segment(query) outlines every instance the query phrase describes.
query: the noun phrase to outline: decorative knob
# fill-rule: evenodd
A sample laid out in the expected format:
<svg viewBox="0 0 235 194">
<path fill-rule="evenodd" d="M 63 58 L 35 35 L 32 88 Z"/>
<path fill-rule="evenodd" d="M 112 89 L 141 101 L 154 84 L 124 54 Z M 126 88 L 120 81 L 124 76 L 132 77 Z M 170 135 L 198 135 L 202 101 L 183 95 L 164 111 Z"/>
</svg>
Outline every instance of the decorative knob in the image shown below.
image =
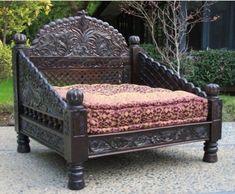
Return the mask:
<svg viewBox="0 0 235 194">
<path fill-rule="evenodd" d="M 220 91 L 220 88 L 218 84 L 211 83 L 207 85 L 205 89 L 206 92 L 208 96 L 218 96 Z"/>
<path fill-rule="evenodd" d="M 18 33 L 13 36 L 13 40 L 14 40 L 16 44 L 25 44 L 27 39 L 25 35 L 20 33 Z"/>
<path fill-rule="evenodd" d="M 82 11 L 78 11 L 77 14 L 79 16 L 86 16 L 87 14 L 88 13 L 84 10 L 80 10 Z"/>
<path fill-rule="evenodd" d="M 139 45 L 140 44 L 140 40 L 139 36 L 130 36 L 129 39 L 129 44 L 132 45 Z"/>
<path fill-rule="evenodd" d="M 66 99 L 68 104 L 71 106 L 77 106 L 82 105 L 84 96 L 83 97 L 83 93 L 80 90 L 76 89 L 72 89 L 68 91 L 66 95 Z"/>
</svg>

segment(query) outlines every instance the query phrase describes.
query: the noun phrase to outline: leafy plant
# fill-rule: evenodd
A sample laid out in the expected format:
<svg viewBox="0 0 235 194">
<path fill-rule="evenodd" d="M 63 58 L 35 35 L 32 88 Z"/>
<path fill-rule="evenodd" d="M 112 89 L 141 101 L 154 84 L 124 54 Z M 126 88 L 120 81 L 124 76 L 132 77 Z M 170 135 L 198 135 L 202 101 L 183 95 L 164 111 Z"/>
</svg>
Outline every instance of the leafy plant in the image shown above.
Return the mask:
<svg viewBox="0 0 235 194">
<path fill-rule="evenodd" d="M 101 3 L 100 1 L 93 1 L 89 2 L 89 3 L 87 7 L 87 11 L 89 15 L 93 15 L 93 14 Z"/>
<path fill-rule="evenodd" d="M 13 81 L 12 79 L 8 79 L 6 80 L 1 80 L 0 83 L 0 114 L 3 113 L 12 113 L 13 111 Z"/>
<path fill-rule="evenodd" d="M 222 112 L 223 117 L 223 121 L 228 122 L 234 122 L 235 120 L 235 96 L 221 95 L 220 98 L 222 99 L 223 103 L 223 114 Z"/>
<path fill-rule="evenodd" d="M 0 4 L 0 29 L 1 37 L 3 44 L 6 44 L 7 38 L 7 36 L 12 36 L 14 33 L 21 32 L 31 25 L 33 21 L 37 18 L 40 13 L 43 12 L 46 14 L 48 14 L 50 10 L 51 6 L 51 4 L 50 0 L 45 0 L 35 1 L 29 0 L 27 1 L 1 1 Z"/>
<path fill-rule="evenodd" d="M 84 9 L 88 12 L 88 15 L 92 15 L 100 4 L 100 1 L 53 1 L 51 2 L 52 6 L 50 11 L 48 15 L 44 12 L 41 12 L 37 18 L 32 22 L 32 25 L 25 29 L 25 33 L 27 37 L 31 40 L 35 38 L 36 34 L 43 25 L 55 20 L 58 19 L 65 18 L 63 17 L 75 16 L 79 10 Z"/>
<path fill-rule="evenodd" d="M 152 42 L 156 50 L 160 55 L 163 62 L 176 73 L 179 75 L 181 74 L 181 61 L 184 57 L 188 50 L 186 44 L 187 46 L 187 36 L 196 24 L 202 22 L 207 21 L 213 21 L 218 20 L 219 16 L 212 17 L 208 16 L 209 10 L 209 6 L 213 4 L 208 2 L 196 4 L 198 6 L 194 6 L 193 10 L 189 10 L 185 11 L 185 5 L 183 2 L 176 0 L 163 2 L 159 1 L 124 1 L 121 5 L 121 10 L 125 13 L 137 17 L 141 18 L 148 28 L 148 30 L 152 40 Z M 162 35 L 163 45 L 159 44 L 159 42 L 156 35 L 159 33 L 157 28 L 162 31 Z"/>
<path fill-rule="evenodd" d="M 209 83 L 216 83 L 220 85 L 221 87 L 225 87 L 234 86 L 235 84 L 235 51 L 231 51 L 220 49 L 218 50 L 214 49 L 208 49 L 210 50 L 196 51 L 191 51 L 189 55 L 183 60 L 182 65 L 184 74 L 186 78 L 194 83 L 199 86 L 202 87 Z"/>
<path fill-rule="evenodd" d="M 9 46 L 5 45 L 0 41 L 0 81 L 4 79 L 9 79 L 7 78 L 11 77 L 12 70 L 11 69 L 12 64 L 11 61 L 11 48 Z"/>
<path fill-rule="evenodd" d="M 148 55 L 157 60 L 160 60 L 161 62 L 161 56 L 156 50 L 153 44 L 148 44 L 150 43 L 146 44 L 142 44 L 141 46 Z"/>
</svg>

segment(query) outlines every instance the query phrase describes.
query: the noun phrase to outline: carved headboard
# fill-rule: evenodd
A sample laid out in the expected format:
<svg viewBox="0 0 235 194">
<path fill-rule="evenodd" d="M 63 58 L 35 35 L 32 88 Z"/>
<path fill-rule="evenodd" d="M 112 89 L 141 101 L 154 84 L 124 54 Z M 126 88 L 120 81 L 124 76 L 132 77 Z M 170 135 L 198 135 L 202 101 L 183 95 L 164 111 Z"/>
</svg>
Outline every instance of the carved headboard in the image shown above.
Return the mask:
<svg viewBox="0 0 235 194">
<path fill-rule="evenodd" d="M 123 36 L 115 29 L 106 22 L 87 16 L 85 11 L 81 11 L 78 16 L 61 19 L 59 19 L 44 26 L 38 33 L 36 38 L 27 52 L 30 58 L 38 68 L 53 85 L 64 85 L 78 83 L 118 83 L 127 82 L 129 78 L 128 71 L 129 73 L 129 50 L 126 42 Z"/>
</svg>

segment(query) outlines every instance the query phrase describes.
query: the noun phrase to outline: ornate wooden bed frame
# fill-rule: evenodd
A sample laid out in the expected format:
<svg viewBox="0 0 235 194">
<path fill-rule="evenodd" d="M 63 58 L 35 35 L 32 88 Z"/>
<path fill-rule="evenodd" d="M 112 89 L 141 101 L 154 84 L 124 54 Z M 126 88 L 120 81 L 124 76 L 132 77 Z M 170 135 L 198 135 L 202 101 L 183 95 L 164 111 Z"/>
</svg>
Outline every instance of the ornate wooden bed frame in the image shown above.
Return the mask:
<svg viewBox="0 0 235 194">
<path fill-rule="evenodd" d="M 205 92 L 175 74 L 163 65 L 144 54 L 139 45 L 139 37 L 131 36 L 129 40 L 129 50 L 122 35 L 115 29 L 107 23 L 88 16 L 82 11 L 78 16 L 61 19 L 44 26 L 39 32 L 29 48 L 25 47 L 26 36 L 22 34 L 14 35 L 15 46 L 13 50 L 13 58 L 15 105 L 15 128 L 18 135 L 18 145 L 17 152 L 22 153 L 30 153 L 29 137 L 34 139 L 52 149 L 65 158 L 69 165 L 69 179 L 68 188 L 75 190 L 82 189 L 84 185 L 83 172 L 83 163 L 90 158 L 136 151 L 179 144 L 205 140 L 203 162 L 217 162 L 217 140 L 221 138 L 221 129 L 222 101 L 218 98 L 219 86 L 215 84 L 210 84 L 206 86 Z M 66 85 L 75 83 L 130 83 L 170 89 L 187 91 L 208 99 L 208 118 L 206 122 L 201 122 L 174 126 L 162 127 L 115 133 L 92 135 L 87 134 L 87 117 L 86 110 L 83 105 L 83 92 L 73 89 L 67 93 L 66 101 L 62 99 L 53 88 L 52 85 Z"/>
</svg>

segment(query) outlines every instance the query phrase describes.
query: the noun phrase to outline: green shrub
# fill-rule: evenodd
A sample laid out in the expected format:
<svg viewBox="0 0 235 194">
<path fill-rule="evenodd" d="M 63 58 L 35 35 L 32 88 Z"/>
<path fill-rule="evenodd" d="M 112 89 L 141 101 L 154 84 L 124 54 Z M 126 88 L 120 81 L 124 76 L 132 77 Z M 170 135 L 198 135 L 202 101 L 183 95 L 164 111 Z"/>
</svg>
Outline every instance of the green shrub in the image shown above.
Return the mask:
<svg viewBox="0 0 235 194">
<path fill-rule="evenodd" d="M 57 19 L 60 19 L 65 17 L 74 16 L 78 14 L 73 12 L 77 9 L 79 10 L 84 8 L 81 7 L 87 2 L 81 1 L 74 1 L 74 3 L 70 3 L 69 1 L 51 1 L 52 5 L 51 10 L 47 15 L 45 12 L 40 12 L 40 13 L 36 19 L 32 23 L 24 32 L 30 40 L 33 40 L 41 27 L 46 24 Z M 88 13 L 88 15 L 92 15 L 101 3 L 100 1 L 89 1 L 89 3 L 86 9 L 86 10 Z M 72 7 L 75 6 L 75 9 Z"/>
<path fill-rule="evenodd" d="M 221 100 L 222 98 L 223 104 L 223 114 L 222 112 L 223 117 L 223 121 L 226 122 L 234 122 L 235 120 L 235 96 L 221 95 L 220 96 Z"/>
<path fill-rule="evenodd" d="M 5 45 L 0 41 L 0 81 L 4 79 L 6 79 L 10 78 L 12 74 L 12 70 L 11 68 L 12 64 L 11 59 L 11 48 L 9 46 Z"/>
<path fill-rule="evenodd" d="M 141 46 L 149 56 L 150 56 L 154 59 L 159 60 L 161 60 L 161 56 L 156 50 L 153 44 L 147 43 L 149 44 L 142 44 Z"/>
<path fill-rule="evenodd" d="M 220 49 L 221 50 L 217 50 L 209 49 L 211 50 L 195 51 L 191 51 L 189 55 L 182 61 L 182 65 L 183 73 L 188 80 L 192 82 L 196 85 L 202 87 L 209 83 L 216 83 L 220 85 L 221 87 L 225 87 L 234 86 L 235 84 L 235 51 L 231 51 Z"/>
</svg>

